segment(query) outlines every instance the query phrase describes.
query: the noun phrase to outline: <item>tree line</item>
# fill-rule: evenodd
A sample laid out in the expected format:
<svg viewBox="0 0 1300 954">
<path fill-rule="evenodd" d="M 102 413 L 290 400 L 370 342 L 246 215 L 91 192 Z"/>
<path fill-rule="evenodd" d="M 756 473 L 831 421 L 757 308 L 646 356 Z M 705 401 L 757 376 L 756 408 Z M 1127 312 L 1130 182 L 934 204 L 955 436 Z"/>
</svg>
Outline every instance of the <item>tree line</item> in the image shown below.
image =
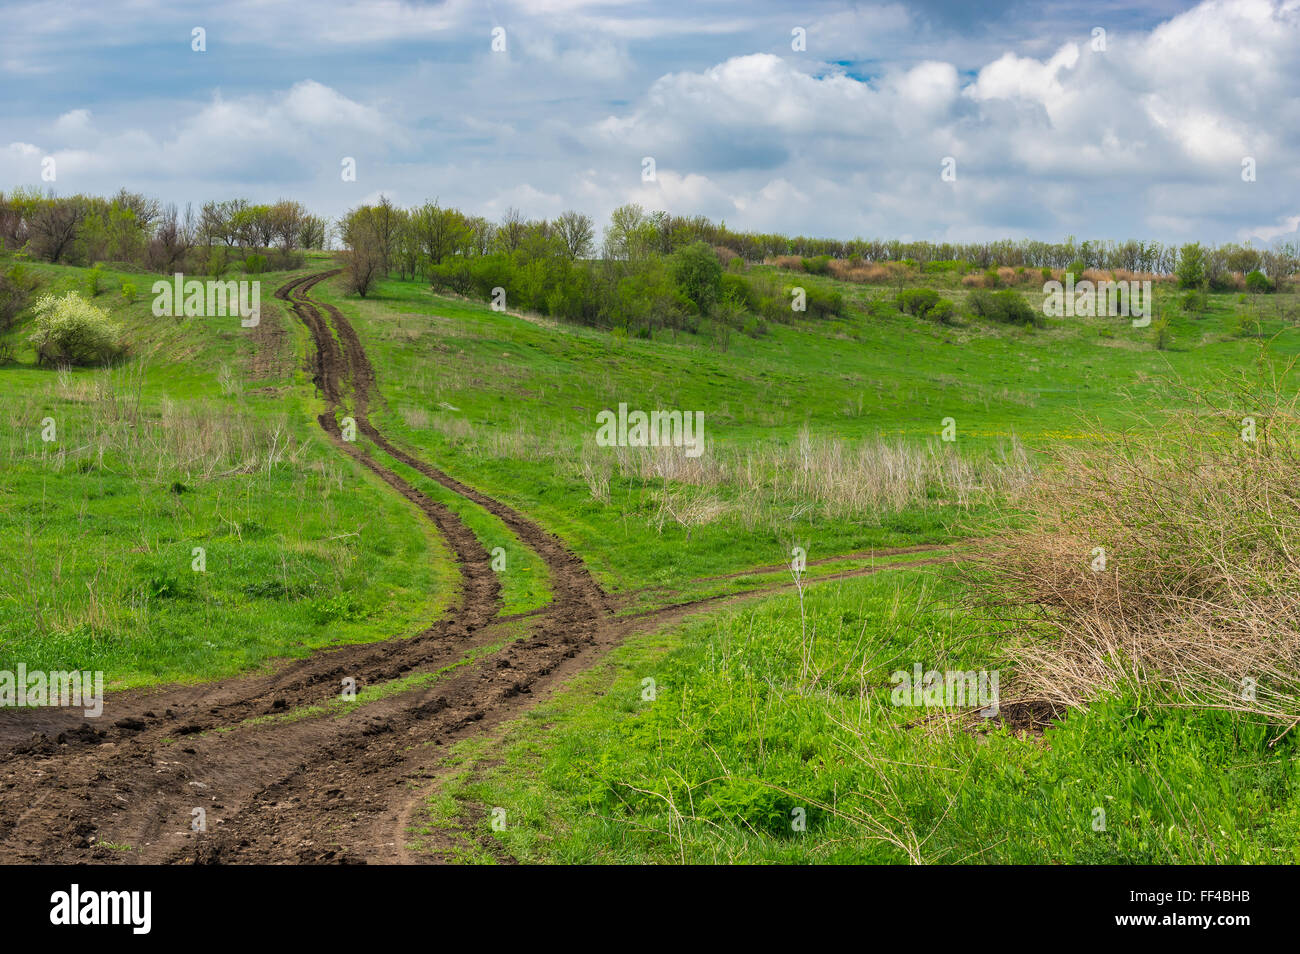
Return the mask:
<svg viewBox="0 0 1300 954">
<path fill-rule="evenodd" d="M 23 189 L 0 195 L 0 250 L 24 251 L 33 258 L 51 263 L 90 266 L 102 262 L 130 265 L 161 273 L 183 271 L 217 274 L 241 262 L 248 268 L 289 267 L 301 260 L 300 250 L 325 248 L 330 228 L 328 221 L 312 214 L 299 202 L 284 199 L 272 204 L 254 204 L 242 199 L 206 202 L 197 212 L 189 203 L 184 209 L 123 188 L 110 198 L 80 194 L 62 197 Z"/>
</svg>

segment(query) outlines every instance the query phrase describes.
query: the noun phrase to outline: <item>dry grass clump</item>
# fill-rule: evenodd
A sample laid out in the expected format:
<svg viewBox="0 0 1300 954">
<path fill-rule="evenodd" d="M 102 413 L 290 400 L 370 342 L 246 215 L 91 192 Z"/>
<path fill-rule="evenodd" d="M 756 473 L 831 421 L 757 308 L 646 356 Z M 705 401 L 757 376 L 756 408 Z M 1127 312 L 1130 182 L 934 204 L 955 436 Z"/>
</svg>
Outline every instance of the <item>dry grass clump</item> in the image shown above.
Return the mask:
<svg viewBox="0 0 1300 954">
<path fill-rule="evenodd" d="M 1062 709 L 1081 707 L 1101 692 L 1125 689 L 1152 703 L 1209 707 L 1254 714 L 1288 730 L 1300 722 L 1300 428 L 1295 383 L 1285 373 L 1216 397 L 1196 393 L 1190 406 L 1091 451 L 1064 448 L 1035 491 L 1032 528 L 1016 535 L 983 562 L 982 590 L 1001 615 L 1013 619 L 1021 639 L 1011 652 L 1018 676 L 1007 699 Z M 1246 417 L 1254 419 L 1255 439 L 1245 441 Z"/>
<path fill-rule="evenodd" d="M 164 398 L 156 408 L 148 406 L 142 396 L 143 369 L 142 365 L 74 377 L 62 372 L 43 396 L 30 395 L 6 408 L 8 440 L 0 454 L 12 462 L 24 459 L 42 459 L 56 472 L 68 466 L 102 468 L 106 466 L 138 475 L 169 476 L 210 479 L 269 470 L 285 462 L 296 464 L 304 449 L 282 415 L 272 420 L 258 418 L 231 405 L 214 402 L 180 403 Z M 59 440 L 47 443 L 41 440 L 42 421 L 53 420 Z"/>
<path fill-rule="evenodd" d="M 795 505 L 830 518 L 875 518 L 913 506 L 968 506 L 994 495 L 1018 492 L 1032 479 L 1032 467 L 1025 449 L 1014 439 L 997 454 L 970 455 L 937 441 L 923 443 L 876 439 L 854 440 L 813 436 L 805 429 L 790 441 L 731 447 L 711 443 L 703 454 L 691 458 L 681 447 L 599 447 L 589 440 L 573 466 L 597 500 L 608 501 L 611 477 L 639 480 L 656 489 L 672 486 L 725 494 L 735 505 L 719 506 L 713 496 L 697 523 L 734 515 L 746 526 L 759 526 L 774 510 Z"/>
</svg>

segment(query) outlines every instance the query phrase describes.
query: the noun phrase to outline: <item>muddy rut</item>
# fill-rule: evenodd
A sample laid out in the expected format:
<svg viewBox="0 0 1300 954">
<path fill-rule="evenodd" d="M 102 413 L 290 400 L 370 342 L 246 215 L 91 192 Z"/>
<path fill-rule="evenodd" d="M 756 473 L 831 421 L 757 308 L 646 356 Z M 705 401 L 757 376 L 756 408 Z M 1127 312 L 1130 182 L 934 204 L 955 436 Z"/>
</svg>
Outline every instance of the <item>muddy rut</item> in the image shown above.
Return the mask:
<svg viewBox="0 0 1300 954">
<path fill-rule="evenodd" d="M 201 685 L 108 694 L 102 718 L 84 721 L 79 710 L 44 709 L 0 712 L 0 862 L 288 863 L 437 861 L 452 846 L 449 834 L 424 835 L 421 853 L 407 851 L 408 831 L 436 780 L 449 746 L 519 714 L 634 630 L 662 625 L 757 593 L 685 604 L 628 617 L 614 617 L 612 604 L 583 564 L 559 539 L 522 515 L 392 444 L 369 420 L 370 407 L 378 399 L 374 372 L 354 328 L 336 308 L 310 299 L 311 288 L 337 272 L 320 272 L 294 279 L 275 293 L 312 334 L 314 379 L 326 406 L 317 421 L 333 443 L 405 498 L 435 527 L 455 555 L 462 576 L 457 600 L 443 617 L 415 636 L 321 651 L 261 674 Z M 553 598 L 547 607 L 502 619 L 499 584 L 483 545 L 450 509 L 425 494 L 383 463 L 386 455 L 493 513 L 546 564 Z M 425 681 L 351 708 L 334 706 L 346 678 L 362 690 L 408 677 Z M 350 415 L 364 441 L 344 441 L 340 419 Z"/>
</svg>

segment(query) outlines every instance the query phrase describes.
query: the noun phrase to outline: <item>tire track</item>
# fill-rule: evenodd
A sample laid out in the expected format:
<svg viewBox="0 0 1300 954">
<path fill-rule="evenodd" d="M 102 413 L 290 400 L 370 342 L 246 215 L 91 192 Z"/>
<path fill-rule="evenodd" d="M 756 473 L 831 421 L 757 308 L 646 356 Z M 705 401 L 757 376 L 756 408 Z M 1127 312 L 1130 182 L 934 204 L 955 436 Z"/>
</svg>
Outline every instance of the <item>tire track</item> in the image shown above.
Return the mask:
<svg viewBox="0 0 1300 954">
<path fill-rule="evenodd" d="M 392 444 L 369 420 L 371 400 L 378 400 L 374 371 L 350 322 L 335 307 L 309 299 L 311 289 L 338 271 L 299 276 L 275 292 L 312 335 L 312 374 L 326 406 L 317 421 L 335 446 L 411 502 L 448 542 L 461 569 L 460 599 L 447 615 L 416 636 L 318 652 L 268 673 L 199 686 L 116 693 L 105 700 L 104 729 L 77 726 L 79 719 L 61 709 L 0 713 L 0 857 L 12 862 L 407 862 L 406 831 L 426 789 L 437 781 L 448 746 L 516 716 L 629 634 L 780 589 L 771 586 L 725 598 L 709 598 L 621 618 L 583 563 L 559 539 L 512 509 Z M 359 444 L 344 440 L 336 416 L 345 409 L 377 450 L 493 513 L 543 560 L 551 577 L 552 602 L 536 611 L 502 619 L 499 585 L 482 544 L 448 507 L 426 496 Z M 310 710 L 339 697 L 340 679 L 352 676 L 362 688 L 412 675 L 426 676 L 426 683 L 341 712 Z M 194 809 L 206 812 L 207 831 L 191 831 Z M 299 711 L 303 718 L 260 720 Z M 888 569 L 876 566 L 841 576 Z"/>
<path fill-rule="evenodd" d="M 52 738 L 41 730 L 42 717 L 12 720 L 33 736 L 0 756 L 0 845 L 8 859 L 37 861 L 398 860 L 405 836 L 392 828 L 408 815 L 410 788 L 438 747 L 471 729 L 491 710 L 497 719 L 522 707 L 536 682 L 566 671 L 600 643 L 597 623 L 608 613 L 603 593 L 582 564 L 558 539 L 509 508 L 391 445 L 367 418 L 374 377 L 357 335 L 337 310 L 326 306 L 333 328 L 306 292 L 336 271 L 299 277 L 276 292 L 308 329 L 314 342 L 313 377 L 327 407 L 317 419 L 334 444 L 418 507 L 450 544 L 462 572 L 461 600 L 454 614 L 415 637 L 318 653 L 268 676 L 231 680 L 209 686 L 110 696 L 114 729 L 67 728 Z M 347 379 L 357 426 L 381 451 L 493 512 L 544 560 L 552 577 L 552 604 L 521 624 L 534 629 L 529 637 L 442 676 L 431 689 L 404 692 L 341 715 L 258 725 L 248 719 L 336 699 L 341 675 L 351 675 L 362 686 L 464 663 L 468 651 L 493 648 L 511 636 L 499 615 L 501 591 L 482 545 L 450 509 L 429 498 L 341 434 L 337 419 Z M 197 835 L 186 830 L 194 808 L 210 808 L 220 828 Z M 132 846 L 131 855 L 103 847 L 105 843 Z M 50 722 L 75 722 L 67 713 L 54 712 Z M 332 834 L 323 842 L 316 836 L 322 826 Z"/>
</svg>

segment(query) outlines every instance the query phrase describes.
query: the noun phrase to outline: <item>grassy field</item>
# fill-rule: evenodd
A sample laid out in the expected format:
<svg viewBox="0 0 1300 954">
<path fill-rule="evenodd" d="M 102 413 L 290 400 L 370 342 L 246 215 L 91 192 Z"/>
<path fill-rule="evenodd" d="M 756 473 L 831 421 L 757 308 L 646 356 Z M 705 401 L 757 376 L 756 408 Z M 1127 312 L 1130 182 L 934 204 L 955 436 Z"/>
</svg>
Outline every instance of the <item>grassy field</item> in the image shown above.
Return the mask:
<svg viewBox="0 0 1300 954">
<path fill-rule="evenodd" d="M 644 341 L 494 312 L 478 303 L 435 296 L 417 284 L 389 281 L 363 301 L 332 294 L 362 332 L 389 401 L 384 426 L 458 474 L 541 519 L 568 539 L 613 590 L 659 587 L 694 597 L 743 590 L 745 578 L 692 584 L 699 577 L 782 560 L 794 544 L 813 556 L 1000 532 L 1021 522 L 1006 495 L 1059 448 L 1102 446 L 1119 434 L 1142 441 L 1195 402 L 1181 389 L 1215 387 L 1268 361 L 1294 357 L 1300 336 L 1282 316 L 1295 301 L 1212 294 L 1203 312 L 1185 314 L 1173 289 L 1160 288 L 1156 314 L 1169 317 L 1167 340 L 1117 319 L 1060 319 L 1039 330 L 972 324 L 956 329 L 868 311 L 893 291 L 840 285 L 856 305 L 843 320 L 776 326 L 763 339 L 734 338 L 725 352 L 692 335 Z M 1201 863 L 1294 861 L 1300 802 L 1293 738 L 1251 714 L 1181 708 L 1160 694 L 1104 693 L 1042 733 L 969 720 L 968 714 L 890 706 L 890 673 L 920 664 L 927 669 L 1016 673 L 998 626 L 973 608 L 968 579 L 928 566 L 812 586 L 803 607 L 788 593 L 630 640 L 601 667 L 503 733 L 462 744 L 453 763 L 455 784 L 437 794 L 413 840 L 438 829 L 465 831 L 460 858 L 574 862 L 739 862 Z M 646 463 L 591 444 L 595 412 L 622 401 L 633 407 L 705 410 L 712 455 L 728 464 L 711 472 L 681 459 Z M 846 483 L 838 466 L 856 447 L 905 449 L 919 481 L 900 487 Z M 672 496 L 708 501 L 695 520 L 664 519 L 665 500 Z M 940 443 L 939 421 L 956 419 L 959 441 Z M 494 809 L 504 809 L 505 827 L 491 825 Z M 958 461 L 975 477 L 952 478 Z"/>
<path fill-rule="evenodd" d="M 132 346 L 130 359 L 112 368 L 55 370 L 37 367 L 20 325 L 8 335 L 15 357 L 0 369 L 6 397 L 0 434 L 0 549 L 7 555 L 0 570 L 0 667 L 102 669 L 113 687 L 222 677 L 279 657 L 303 654 L 321 646 L 416 632 L 439 614 L 455 592 L 457 572 L 441 540 L 421 529 L 408 504 L 328 445 L 312 420 L 318 405 L 304 368 L 306 338 L 297 324 L 270 295 L 286 276 L 263 275 L 262 321 L 284 331 L 282 362 L 261 375 L 253 371 L 254 343 L 236 318 L 172 319 L 152 316 L 149 275 L 105 271 L 96 301 L 122 323 Z M 86 289 L 88 269 L 27 265 L 41 280 L 40 294 Z M 123 281 L 143 291 L 130 303 L 119 291 Z M 55 422 L 54 441 L 41 440 L 45 419 Z M 195 548 L 202 548 L 204 569 L 197 572 Z"/>
<path fill-rule="evenodd" d="M 841 318 L 773 325 L 761 338 L 659 334 L 653 341 L 494 311 L 482 303 L 435 295 L 422 283 L 382 280 L 364 300 L 327 281 L 312 292 L 352 319 L 379 378 L 373 420 L 390 439 L 557 533 L 629 612 L 786 582 L 793 547 L 807 551 L 806 589 L 750 598 L 667 627 L 648 627 L 526 717 L 458 746 L 451 778 L 412 827 L 413 844 L 432 831 L 454 831 L 462 860 L 625 862 L 1296 862 L 1300 801 L 1295 739 L 1248 712 L 1185 708 L 1165 694 L 1106 690 L 1046 728 L 980 719 L 967 708 L 891 705 L 892 673 L 923 669 L 994 672 L 1014 684 L 1018 631 L 989 611 L 973 576 L 905 554 L 878 575 L 824 581 L 830 574 L 881 565 L 874 551 L 916 545 L 981 544 L 1027 524 L 1033 486 L 1067 447 L 1089 453 L 1122 434 L 1141 443 L 1193 405 L 1178 386 L 1219 381 L 1300 354 L 1300 331 L 1284 317 L 1297 296 L 1210 295 L 1206 308 L 1186 313 L 1172 288 L 1157 289 L 1166 335 L 1108 318 L 1049 320 L 1045 327 L 931 323 L 889 310 L 895 288 L 834 283 L 850 304 Z M 447 609 L 458 579 L 448 550 L 389 489 L 328 444 L 313 421 L 321 407 L 305 368 L 307 334 L 269 295 L 288 275 L 263 275 L 263 321 L 284 336 L 254 339 L 232 319 L 155 319 L 144 294 L 130 303 L 116 289 L 146 276 L 106 271 L 96 301 L 124 324 L 132 352 L 114 368 L 60 371 L 36 366 L 21 325 L 10 333 L 0 463 L 0 667 L 105 669 L 113 687 L 216 678 L 325 645 L 414 633 Z M 544 564 L 495 517 L 371 447 L 374 457 L 459 515 L 488 551 L 503 548 L 502 614 L 525 613 L 550 599 Z M 631 408 L 704 411 L 707 449 L 703 456 L 596 445 L 596 412 L 626 402 Z M 32 265 L 45 293 L 85 287 L 86 270 Z M 430 682 L 414 677 L 374 690 L 377 698 Z M 925 276 L 963 308 L 967 289 Z M 1221 430 L 1259 409 L 1230 403 Z M 824 277 L 784 275 L 785 281 L 830 284 Z M 57 424 L 57 440 L 40 438 L 47 417 Z M 945 417 L 955 424 L 956 441 L 942 440 Z"/>
<path fill-rule="evenodd" d="M 1151 332 L 1119 319 L 1061 319 L 1038 331 L 978 323 L 954 329 L 899 315 L 881 320 L 853 307 L 845 319 L 778 325 L 759 340 L 737 335 L 724 353 L 696 335 L 647 341 L 496 313 L 481 303 L 435 296 L 421 284 L 386 281 L 363 301 L 323 287 L 320 294 L 345 310 L 363 334 L 388 402 L 383 427 L 438 459 L 447 470 L 533 515 L 569 540 L 613 591 L 649 585 L 684 585 L 695 577 L 788 560 L 792 546 L 803 546 L 809 558 L 990 532 L 1009 517 L 997 503 L 1002 491 L 1019 486 L 1043 449 L 1064 442 L 1088 443 L 1119 431 L 1153 426 L 1145 419 L 1179 409 L 1169 383 L 1201 381 L 1252 366 L 1264 348 L 1283 359 L 1300 349 L 1300 331 L 1265 314 L 1260 336 L 1240 334 L 1241 319 L 1258 306 L 1231 295 L 1214 295 L 1204 316 L 1185 316 L 1162 288 L 1157 307 L 1173 313 L 1169 350 L 1156 349 Z M 703 459 L 595 447 L 595 413 L 624 401 L 630 408 L 703 410 L 710 449 Z M 865 310 L 868 296 L 893 299 L 893 290 L 838 284 Z M 954 419 L 957 441 L 941 441 L 942 421 Z M 962 289 L 944 291 L 961 301 Z"/>
<path fill-rule="evenodd" d="M 1124 695 L 1105 698 L 1038 735 L 1019 733 L 943 710 L 891 706 L 891 673 L 919 662 L 927 669 L 975 671 L 1002 666 L 996 629 L 961 609 L 965 588 L 952 571 L 901 571 L 809 589 L 803 615 L 796 597 L 785 596 L 628 641 L 602 666 L 496 738 L 461 745 L 453 785 L 429 804 L 428 827 L 477 822 L 462 848 L 464 861 L 493 861 L 490 838 L 520 860 L 582 863 L 1294 863 L 1300 860 L 1300 774 L 1294 737 L 1270 748 L 1271 729 L 1233 714 L 1162 709 Z M 504 808 L 505 830 L 492 830 L 488 812 Z M 646 679 L 654 680 L 654 699 L 645 698 Z"/>
</svg>

